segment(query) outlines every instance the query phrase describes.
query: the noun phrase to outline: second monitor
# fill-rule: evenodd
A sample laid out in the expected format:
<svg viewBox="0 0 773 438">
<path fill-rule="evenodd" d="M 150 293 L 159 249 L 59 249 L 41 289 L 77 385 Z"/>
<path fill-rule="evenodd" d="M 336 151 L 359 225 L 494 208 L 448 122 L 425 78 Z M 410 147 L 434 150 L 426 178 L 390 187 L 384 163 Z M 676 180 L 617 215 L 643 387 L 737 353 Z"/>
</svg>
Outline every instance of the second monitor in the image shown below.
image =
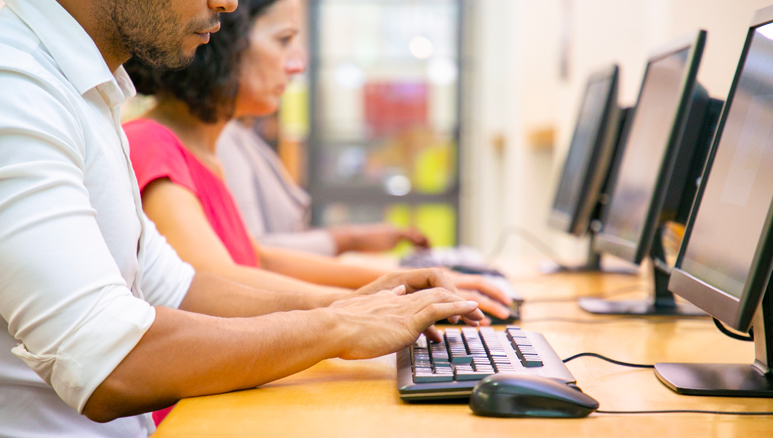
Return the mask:
<svg viewBox="0 0 773 438">
<path fill-rule="evenodd" d="M 674 314 L 699 315 L 703 313 L 694 307 L 677 304 L 667 287 L 670 272 L 662 246 L 661 227 L 668 221 L 685 223 L 691 207 L 722 104 L 722 102 L 709 97 L 707 92 L 696 80 L 707 33 L 701 30 L 656 52 L 648 61 L 636 108 L 626 129 L 624 150 L 619 165 L 612 175 L 610 200 L 602 213 L 602 225 L 594 246 L 597 250 L 639 265 L 648 254 L 654 266 L 654 294 L 651 300 L 629 301 L 610 301 L 598 299 L 582 299 L 579 304 L 585 311 L 604 314 Z"/>
</svg>

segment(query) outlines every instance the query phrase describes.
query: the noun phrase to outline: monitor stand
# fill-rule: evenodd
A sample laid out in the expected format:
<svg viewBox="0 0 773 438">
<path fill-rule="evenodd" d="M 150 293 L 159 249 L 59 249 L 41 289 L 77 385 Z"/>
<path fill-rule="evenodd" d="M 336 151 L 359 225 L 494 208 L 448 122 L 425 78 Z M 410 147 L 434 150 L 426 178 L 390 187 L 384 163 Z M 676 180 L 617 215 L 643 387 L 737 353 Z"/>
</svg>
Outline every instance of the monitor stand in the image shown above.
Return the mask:
<svg viewBox="0 0 773 438">
<path fill-rule="evenodd" d="M 658 227 L 653 243 L 650 255 L 652 261 L 654 280 L 654 293 L 649 300 L 630 300 L 626 301 L 595 298 L 581 298 L 578 303 L 581 308 L 589 313 L 611 315 L 644 315 L 677 316 L 707 316 L 705 312 L 689 303 L 678 303 L 673 293 L 668 290 L 668 285 L 671 269 L 665 261 L 666 257 L 662 242 L 662 231 Z"/>
<path fill-rule="evenodd" d="M 655 375 L 667 386 L 679 394 L 688 395 L 733 397 L 773 397 L 773 374 L 769 367 L 773 362 L 773 294 L 770 282 L 759 307 L 755 313 L 752 325 L 754 335 L 755 353 L 755 360 L 753 364 L 730 364 L 670 363 L 655 363 Z"/>
<path fill-rule="evenodd" d="M 589 232 L 590 238 L 586 260 L 585 264 L 577 266 L 569 266 L 552 264 L 548 267 L 540 266 L 540 273 L 546 274 L 567 273 L 600 273 L 626 275 L 639 275 L 639 269 L 635 268 L 622 266 L 610 267 L 601 267 L 601 253 L 594 249 L 594 244 L 596 233 L 592 228 Z"/>
</svg>

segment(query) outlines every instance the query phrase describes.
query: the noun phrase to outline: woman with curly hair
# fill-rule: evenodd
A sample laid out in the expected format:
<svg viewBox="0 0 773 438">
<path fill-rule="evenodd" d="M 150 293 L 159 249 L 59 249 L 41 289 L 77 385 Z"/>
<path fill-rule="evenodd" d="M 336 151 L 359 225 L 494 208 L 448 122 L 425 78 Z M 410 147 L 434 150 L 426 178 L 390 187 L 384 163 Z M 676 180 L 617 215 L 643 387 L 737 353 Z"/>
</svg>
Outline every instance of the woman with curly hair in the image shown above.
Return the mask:
<svg viewBox="0 0 773 438">
<path fill-rule="evenodd" d="M 132 60 L 126 66 L 139 93 L 156 96 L 157 104 L 144 118 L 127 123 L 124 127 L 131 146 L 131 158 L 140 187 L 145 212 L 182 258 L 200 271 L 211 272 L 232 280 L 257 287 L 289 291 L 314 289 L 331 292 L 332 288 L 358 288 L 391 271 L 346 265 L 334 258 L 259 245 L 247 232 L 240 214 L 224 181 L 223 169 L 216 155 L 217 139 L 229 121 L 238 117 L 267 115 L 277 110 L 280 97 L 291 76 L 304 70 L 303 54 L 296 41 L 300 26 L 300 6 L 298 0 L 250 0 L 241 3 L 234 14 L 223 14 L 221 31 L 211 35 L 210 43 L 199 48 L 191 65 L 179 71 L 161 71 Z M 480 302 L 481 309 L 501 318 L 508 317 L 509 298 L 479 276 L 452 274 L 451 278 L 464 297 Z"/>
</svg>

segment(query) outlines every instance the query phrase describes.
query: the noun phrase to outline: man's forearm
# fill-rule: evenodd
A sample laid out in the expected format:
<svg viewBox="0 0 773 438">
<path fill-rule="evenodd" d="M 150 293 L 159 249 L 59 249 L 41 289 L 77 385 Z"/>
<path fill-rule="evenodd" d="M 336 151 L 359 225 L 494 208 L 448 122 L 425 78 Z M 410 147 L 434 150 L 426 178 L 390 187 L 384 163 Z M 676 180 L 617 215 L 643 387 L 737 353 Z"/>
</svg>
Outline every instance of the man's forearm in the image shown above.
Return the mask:
<svg viewBox="0 0 773 438">
<path fill-rule="evenodd" d="M 165 407 L 183 398 L 250 388 L 303 370 L 326 358 L 339 357 L 350 359 L 371 358 L 394 352 L 411 344 L 423 330 L 431 339 L 440 340 L 440 336 L 431 326 L 436 320 L 463 315 L 479 320 L 484 316 L 476 310 L 477 305 L 441 288 L 422 290 L 403 296 L 407 289 L 404 285 L 391 290 L 335 302 L 330 307 L 305 311 L 282 312 L 250 318 L 219 318 L 157 306 L 155 320 L 134 348 L 89 397 L 82 413 L 96 421 L 108 421 L 123 416 L 134 415 Z"/>
<path fill-rule="evenodd" d="M 84 414 L 94 421 L 109 421 L 119 417 L 137 414 L 169 406 L 181 398 L 212 394 L 253 387 L 303 370 L 326 358 L 335 357 L 341 353 L 343 340 L 341 324 L 325 309 L 279 313 L 255 318 L 218 318 L 159 307 L 153 324 L 138 344 L 91 396 L 84 409 Z"/>
</svg>

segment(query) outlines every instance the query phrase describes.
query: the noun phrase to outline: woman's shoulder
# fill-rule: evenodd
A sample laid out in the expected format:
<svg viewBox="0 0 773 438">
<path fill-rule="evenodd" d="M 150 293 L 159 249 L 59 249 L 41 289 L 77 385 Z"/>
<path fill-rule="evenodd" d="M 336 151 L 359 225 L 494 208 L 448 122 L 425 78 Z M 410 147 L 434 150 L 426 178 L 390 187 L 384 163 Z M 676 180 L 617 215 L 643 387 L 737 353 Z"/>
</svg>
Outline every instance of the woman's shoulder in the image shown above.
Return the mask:
<svg viewBox="0 0 773 438">
<path fill-rule="evenodd" d="M 124 128 L 129 144 L 131 161 L 141 190 L 154 180 L 161 178 L 168 178 L 173 182 L 195 191 L 195 187 L 188 166 L 187 152 L 183 144 L 171 129 L 151 119 L 137 119 L 125 124 Z"/>
<path fill-rule="evenodd" d="M 123 125 L 123 128 L 129 142 L 130 149 L 134 152 L 136 150 L 142 150 L 153 149 L 156 153 L 167 150 L 181 153 L 184 147 L 179 139 L 171 129 L 151 119 L 143 118 L 133 120 Z"/>
</svg>

